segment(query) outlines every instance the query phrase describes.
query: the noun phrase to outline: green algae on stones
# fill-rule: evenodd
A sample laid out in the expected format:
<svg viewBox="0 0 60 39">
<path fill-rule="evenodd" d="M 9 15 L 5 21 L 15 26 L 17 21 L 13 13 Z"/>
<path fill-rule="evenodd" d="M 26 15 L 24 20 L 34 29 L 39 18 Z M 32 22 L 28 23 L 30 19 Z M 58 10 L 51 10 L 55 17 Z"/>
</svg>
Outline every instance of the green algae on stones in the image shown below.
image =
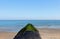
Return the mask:
<svg viewBox="0 0 60 39">
<path fill-rule="evenodd" d="M 37 30 L 32 24 L 28 24 L 23 28 L 26 28 L 25 31 L 37 31 Z"/>
</svg>

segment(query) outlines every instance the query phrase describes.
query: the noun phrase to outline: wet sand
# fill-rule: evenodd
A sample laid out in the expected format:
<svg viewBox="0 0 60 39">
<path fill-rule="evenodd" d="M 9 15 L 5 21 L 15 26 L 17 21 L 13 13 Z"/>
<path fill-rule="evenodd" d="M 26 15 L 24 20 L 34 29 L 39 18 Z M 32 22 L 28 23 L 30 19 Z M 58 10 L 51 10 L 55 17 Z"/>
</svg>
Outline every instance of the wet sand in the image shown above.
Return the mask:
<svg viewBox="0 0 60 39">
<path fill-rule="evenodd" d="M 60 39 L 60 29 L 52 29 L 44 28 L 40 28 L 39 30 L 38 28 L 41 38 L 44 39 Z M 0 32 L 0 39 L 13 39 L 13 37 L 18 33 L 14 32 Z"/>
</svg>

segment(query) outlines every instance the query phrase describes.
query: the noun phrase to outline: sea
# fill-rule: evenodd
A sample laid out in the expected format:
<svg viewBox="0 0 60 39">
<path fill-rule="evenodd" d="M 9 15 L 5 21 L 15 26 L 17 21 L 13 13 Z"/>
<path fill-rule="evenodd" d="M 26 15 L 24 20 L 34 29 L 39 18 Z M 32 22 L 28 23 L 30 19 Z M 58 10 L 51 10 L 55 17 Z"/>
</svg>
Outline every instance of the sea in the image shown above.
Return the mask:
<svg viewBox="0 0 60 39">
<path fill-rule="evenodd" d="M 34 27 L 39 28 L 49 28 L 60 29 L 60 20 L 0 20 L 0 32 L 18 32 L 19 31 L 29 23 L 34 25 Z"/>
</svg>

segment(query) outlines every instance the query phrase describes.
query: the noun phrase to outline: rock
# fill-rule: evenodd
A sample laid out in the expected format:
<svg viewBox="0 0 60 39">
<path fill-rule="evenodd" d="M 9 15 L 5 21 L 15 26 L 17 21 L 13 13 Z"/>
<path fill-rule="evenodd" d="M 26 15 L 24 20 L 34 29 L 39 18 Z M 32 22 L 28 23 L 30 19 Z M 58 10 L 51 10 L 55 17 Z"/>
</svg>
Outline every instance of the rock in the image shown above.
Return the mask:
<svg viewBox="0 0 60 39">
<path fill-rule="evenodd" d="M 27 24 L 24 28 L 20 30 L 14 38 L 15 39 L 41 39 L 41 38 L 37 29 L 31 24 Z"/>
</svg>

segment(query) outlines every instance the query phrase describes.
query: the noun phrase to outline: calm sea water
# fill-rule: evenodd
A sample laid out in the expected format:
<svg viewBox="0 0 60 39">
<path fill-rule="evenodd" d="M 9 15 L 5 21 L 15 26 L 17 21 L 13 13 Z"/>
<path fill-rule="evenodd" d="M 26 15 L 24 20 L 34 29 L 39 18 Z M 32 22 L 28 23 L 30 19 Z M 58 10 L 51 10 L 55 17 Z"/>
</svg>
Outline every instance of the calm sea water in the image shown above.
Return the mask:
<svg viewBox="0 0 60 39">
<path fill-rule="evenodd" d="M 20 30 L 22 28 L 27 24 L 29 23 L 33 24 L 36 28 L 60 28 L 60 20 L 0 20 L 0 30 L 1 32 L 6 31 L 11 32 L 9 31 L 14 32 L 16 32 Z"/>
</svg>

